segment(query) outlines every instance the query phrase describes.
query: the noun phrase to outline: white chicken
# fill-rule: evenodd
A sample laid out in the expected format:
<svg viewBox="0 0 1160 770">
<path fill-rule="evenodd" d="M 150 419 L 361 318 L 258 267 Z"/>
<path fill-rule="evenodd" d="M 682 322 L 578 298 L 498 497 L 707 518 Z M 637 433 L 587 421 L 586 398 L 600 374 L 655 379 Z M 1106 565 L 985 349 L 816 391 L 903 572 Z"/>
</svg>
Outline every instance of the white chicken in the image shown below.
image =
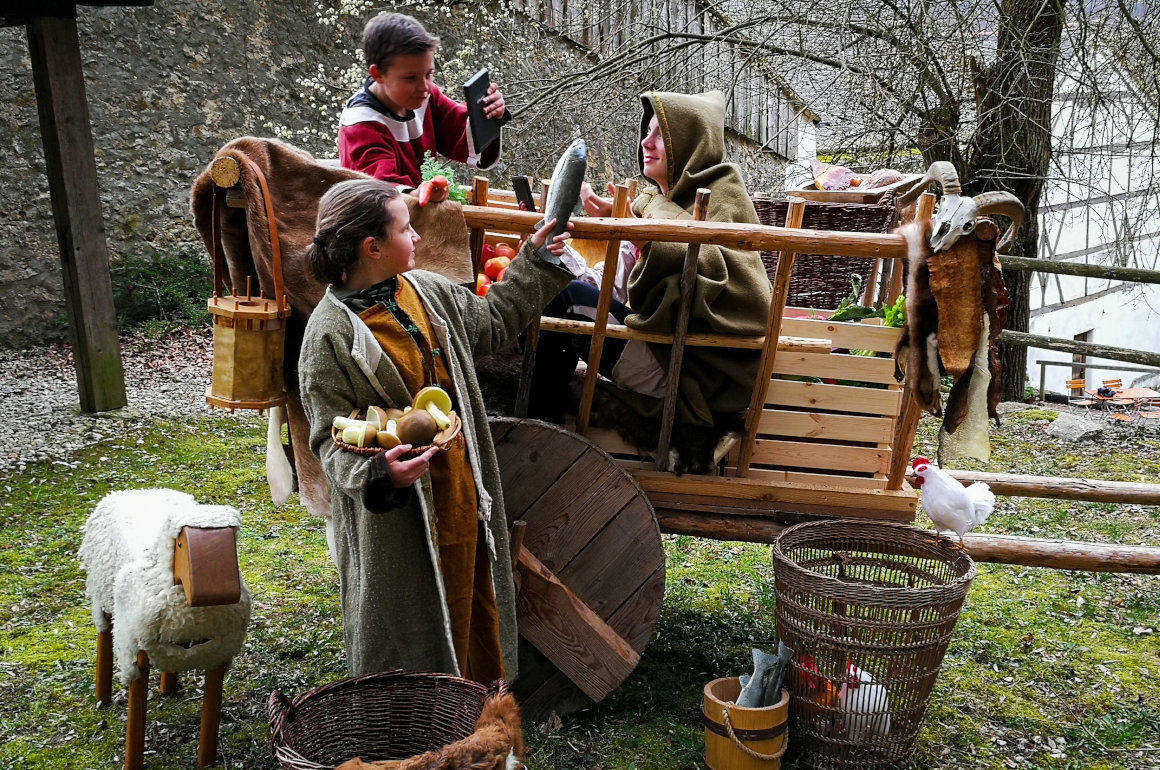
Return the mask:
<svg viewBox="0 0 1160 770">
<path fill-rule="evenodd" d="M 967 487 L 943 471 L 925 457 L 918 457 L 911 463 L 916 477 L 914 484 L 922 489 L 922 507 L 939 531 L 949 530 L 958 535 L 961 543 L 965 534 L 982 525 L 992 513 L 995 503 L 995 497 L 986 483 L 977 482 Z"/>
<path fill-rule="evenodd" d="M 855 743 L 865 743 L 869 739 L 875 737 L 889 737 L 891 727 L 889 698 L 885 686 L 876 684 L 870 674 L 849 662 L 846 673 L 849 680 L 840 688 L 838 699 L 839 711 L 843 720 L 844 736 Z"/>
</svg>

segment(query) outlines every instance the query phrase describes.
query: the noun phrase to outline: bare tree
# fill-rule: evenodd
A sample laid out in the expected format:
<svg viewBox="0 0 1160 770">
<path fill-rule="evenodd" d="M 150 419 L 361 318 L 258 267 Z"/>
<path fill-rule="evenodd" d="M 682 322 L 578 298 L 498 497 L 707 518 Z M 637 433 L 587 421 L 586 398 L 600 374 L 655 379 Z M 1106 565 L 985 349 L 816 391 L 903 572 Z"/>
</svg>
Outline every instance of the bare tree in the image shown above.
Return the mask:
<svg viewBox="0 0 1160 770">
<path fill-rule="evenodd" d="M 740 70 L 755 70 L 780 76 L 828 118 L 826 154 L 864 169 L 887 166 L 914 168 L 940 159 L 955 163 L 968 193 L 999 189 L 1013 191 L 1028 207 L 1028 216 L 1009 252 L 1032 257 L 1039 255 L 1039 207 L 1045 184 L 1067 174 L 1066 182 L 1099 188 L 1100 177 L 1076 163 L 1059 164 L 1052 157 L 1060 137 L 1089 135 L 1116 112 L 1135 111 L 1145 102 L 1156 115 L 1160 88 L 1157 0 L 1132 5 L 1128 0 L 752 0 L 713 3 L 677 0 L 694 11 L 673 19 L 673 2 L 633 1 L 634 14 L 625 14 L 619 1 L 592 16 L 579 16 L 577 25 L 609 24 L 618 30 L 581 65 L 547 81 L 531 82 L 517 95 L 524 115 L 539 119 L 563 104 L 593 111 L 593 119 L 603 119 L 612 100 L 606 96 L 628 79 L 644 88 L 707 85 L 727 88 L 736 102 L 763 98 L 748 89 L 765 87 Z M 1008 327 L 1025 331 L 1029 324 L 1031 273 L 1008 271 L 1005 276 L 1013 297 Z M 1026 349 L 1009 347 L 1003 351 L 1004 396 L 1015 399 L 1024 395 Z M 1069 124 L 1053 132 L 1053 108 L 1058 85 L 1068 88 Z M 1117 97 L 1126 87 L 1136 94 L 1126 99 Z M 1099 156 L 1084 146 L 1084 159 Z M 1078 142 L 1062 149 L 1074 155 Z"/>
</svg>

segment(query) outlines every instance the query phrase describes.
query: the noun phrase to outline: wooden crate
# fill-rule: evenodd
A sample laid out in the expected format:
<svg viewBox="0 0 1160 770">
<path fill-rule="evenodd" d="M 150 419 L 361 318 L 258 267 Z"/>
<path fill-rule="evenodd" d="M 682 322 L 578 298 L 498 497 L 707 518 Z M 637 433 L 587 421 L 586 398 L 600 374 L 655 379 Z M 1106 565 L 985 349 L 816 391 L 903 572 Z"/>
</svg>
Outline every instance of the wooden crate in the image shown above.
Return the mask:
<svg viewBox="0 0 1160 770">
<path fill-rule="evenodd" d="M 654 470 L 652 462 L 610 430 L 591 430 L 589 437 L 630 469 L 658 509 L 743 514 L 789 512 L 906 521 L 914 520 L 917 493 L 905 483 L 900 490 L 887 490 L 887 479 L 893 452 L 892 444 L 903 402 L 903 389 L 894 379 L 893 349 L 902 330 L 866 323 L 844 323 L 801 317 L 802 310 L 789 308 L 780 328 L 785 336 L 830 340 L 829 353 L 778 351 L 774 361 L 772 378 L 767 384 L 764 406 L 757 424 L 757 442 L 750 468 L 744 479 L 733 476 L 737 468 L 727 464 L 725 476 L 678 476 Z M 851 349 L 875 351 L 875 357 L 850 354 Z"/>
</svg>

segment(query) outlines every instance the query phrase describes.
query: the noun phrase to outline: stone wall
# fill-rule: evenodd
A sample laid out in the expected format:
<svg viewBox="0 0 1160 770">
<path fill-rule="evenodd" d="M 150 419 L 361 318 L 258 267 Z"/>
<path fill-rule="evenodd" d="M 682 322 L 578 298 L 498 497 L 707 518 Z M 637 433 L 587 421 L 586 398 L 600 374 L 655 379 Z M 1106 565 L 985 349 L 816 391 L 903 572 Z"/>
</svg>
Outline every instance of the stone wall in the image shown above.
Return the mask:
<svg viewBox="0 0 1160 770">
<path fill-rule="evenodd" d="M 318 0 L 222 0 L 213 4 L 190 0 L 166 0 L 148 8 L 82 8 L 79 13 L 80 39 L 110 259 L 121 311 L 131 302 L 171 296 L 176 264 L 195 288 L 209 264 L 189 220 L 189 184 L 221 144 L 242 134 L 276 136 L 322 156 L 334 156 L 334 126 L 344 100 L 362 77 L 356 42 L 363 23 L 373 10 L 371 3 L 349 0 L 340 4 Z M 65 336 L 59 257 L 47 185 L 29 57 L 22 27 L 0 27 L 0 126 L 7 161 L 0 169 L 0 346 L 17 346 Z M 538 71 L 544 77 L 583 57 L 582 52 L 509 14 L 426 1 L 393 6 L 419 15 L 443 37 L 440 79 L 450 86 L 485 62 L 499 83 L 516 82 Z M 507 163 L 487 174 L 494 180 L 506 179 L 510 172 L 541 174 L 582 123 L 579 116 L 563 111 L 534 125 L 512 125 L 505 140 Z M 590 136 L 592 179 L 620 177 L 634 169 L 636 114 L 608 120 L 599 135 Z M 514 30 L 523 36 L 522 54 L 515 58 L 503 42 Z M 489 34 L 488 24 L 506 24 L 507 36 Z M 471 176 L 465 168 L 459 182 Z"/>
</svg>

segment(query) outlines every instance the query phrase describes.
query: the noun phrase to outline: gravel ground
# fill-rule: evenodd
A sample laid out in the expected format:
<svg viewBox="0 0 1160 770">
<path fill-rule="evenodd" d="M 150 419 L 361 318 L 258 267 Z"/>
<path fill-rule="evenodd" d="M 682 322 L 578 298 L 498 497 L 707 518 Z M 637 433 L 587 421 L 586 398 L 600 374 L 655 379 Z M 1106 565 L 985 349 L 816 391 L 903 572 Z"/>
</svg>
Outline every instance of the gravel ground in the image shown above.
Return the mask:
<svg viewBox="0 0 1160 770">
<path fill-rule="evenodd" d="M 121 340 L 126 379 L 128 407 L 96 415 L 80 414 L 75 371 L 71 350 L 67 344 L 20 350 L 0 350 L 0 476 L 23 469 L 29 463 L 48 459 L 59 467 L 73 467 L 70 456 L 77 450 L 125 432 L 156 417 L 192 417 L 211 413 L 203 395 L 209 379 L 212 356 L 212 333 L 207 327 L 180 331 L 158 337 L 137 333 L 125 336 Z M 211 410 L 218 415 L 229 414 L 220 410 Z M 243 412 L 236 414 L 239 419 L 249 415 Z"/>
</svg>

